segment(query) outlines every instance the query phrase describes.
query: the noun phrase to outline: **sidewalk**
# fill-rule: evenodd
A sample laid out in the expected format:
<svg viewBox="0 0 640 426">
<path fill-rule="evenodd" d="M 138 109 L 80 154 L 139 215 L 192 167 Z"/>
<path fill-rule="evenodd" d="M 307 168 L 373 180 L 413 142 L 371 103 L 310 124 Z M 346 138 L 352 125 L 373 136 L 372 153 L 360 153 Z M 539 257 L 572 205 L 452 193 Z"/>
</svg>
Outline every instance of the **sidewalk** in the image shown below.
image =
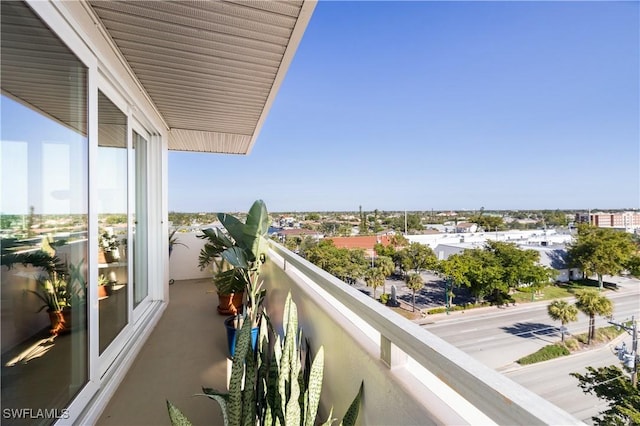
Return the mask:
<svg viewBox="0 0 640 426">
<path fill-rule="evenodd" d="M 559 357 L 536 363 L 524 365 L 521 365 L 514 361 L 513 363 L 497 368 L 496 371 L 505 374 L 511 372 L 545 364 L 560 360 L 564 360 L 581 356 L 587 353 L 592 353 L 595 351 L 610 350 L 611 346 L 616 346 L 630 336 L 626 333 L 622 333 L 613 340 L 589 347 L 589 348 L 570 353 L 569 355 Z M 617 358 L 612 359 L 613 364 Z"/>
<path fill-rule="evenodd" d="M 573 296 L 569 296 L 564 298 L 558 299 L 541 300 L 532 302 L 526 302 L 499 307 L 495 306 L 478 307 L 460 311 L 450 311 L 449 314 L 443 313 L 428 315 L 420 319 L 413 321 L 420 325 L 430 324 L 454 318 L 455 316 L 464 315 L 465 317 L 476 316 L 493 313 L 500 313 L 509 310 L 519 310 L 537 307 L 541 305 L 547 305 L 554 300 L 565 300 L 570 301 L 576 298 Z M 628 293 L 636 293 L 640 287 L 640 280 L 634 278 L 605 276 L 604 281 L 614 283 L 619 287 L 616 289 L 609 289 L 609 291 L 616 295 Z"/>
</svg>

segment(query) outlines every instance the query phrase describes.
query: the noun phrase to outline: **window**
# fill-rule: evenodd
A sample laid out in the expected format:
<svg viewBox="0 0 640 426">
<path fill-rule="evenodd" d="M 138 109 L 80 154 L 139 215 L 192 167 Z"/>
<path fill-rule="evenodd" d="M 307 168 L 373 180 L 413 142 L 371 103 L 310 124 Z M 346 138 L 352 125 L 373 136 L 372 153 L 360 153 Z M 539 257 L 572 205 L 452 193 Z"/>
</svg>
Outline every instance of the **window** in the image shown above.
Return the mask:
<svg viewBox="0 0 640 426">
<path fill-rule="evenodd" d="M 1 2 L 1 80 L 2 124 L 0 136 L 1 191 L 0 200 L 0 241 L 2 248 L 1 295 L 2 405 L 4 409 L 25 410 L 48 410 L 36 421 L 48 423 L 67 415 L 64 409 L 88 381 L 87 299 L 88 182 L 87 93 L 87 69 L 58 37 L 23 2 Z M 26 418 L 23 424 L 34 424 L 33 419 Z M 20 424 L 17 413 L 11 424 Z"/>
</svg>

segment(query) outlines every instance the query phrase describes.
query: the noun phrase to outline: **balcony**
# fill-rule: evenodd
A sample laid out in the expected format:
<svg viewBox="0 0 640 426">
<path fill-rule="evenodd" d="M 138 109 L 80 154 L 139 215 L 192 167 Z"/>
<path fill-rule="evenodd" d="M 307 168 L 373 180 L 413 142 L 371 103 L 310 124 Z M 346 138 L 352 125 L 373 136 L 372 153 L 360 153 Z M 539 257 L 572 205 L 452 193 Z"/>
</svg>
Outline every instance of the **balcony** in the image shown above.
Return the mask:
<svg viewBox="0 0 640 426">
<path fill-rule="evenodd" d="M 364 379 L 364 396 L 359 418 L 361 424 L 425 425 L 430 424 L 582 424 L 579 420 L 479 362 L 420 327 L 280 246 L 274 244 L 263 274 L 268 293 L 266 305 L 273 320 L 279 320 L 286 295 L 290 290 L 298 306 L 301 325 L 315 352 L 320 344 L 325 347 L 325 374 L 320 415 L 326 417 L 332 405 L 337 416 L 342 415 L 357 391 L 360 381 Z M 179 278 L 171 288 L 169 306 L 98 421 L 97 425 L 146 424 L 168 424 L 164 399 L 169 399 L 182 409 L 195 424 L 211 423 L 221 418 L 217 404 L 203 397 L 190 397 L 203 387 L 225 388 L 228 364 L 222 316 L 216 314 L 217 297 L 209 278 L 185 279 L 177 269 L 192 267 L 197 276 L 198 240 L 185 234 L 190 249 L 175 253 L 172 259 L 172 274 Z"/>
</svg>

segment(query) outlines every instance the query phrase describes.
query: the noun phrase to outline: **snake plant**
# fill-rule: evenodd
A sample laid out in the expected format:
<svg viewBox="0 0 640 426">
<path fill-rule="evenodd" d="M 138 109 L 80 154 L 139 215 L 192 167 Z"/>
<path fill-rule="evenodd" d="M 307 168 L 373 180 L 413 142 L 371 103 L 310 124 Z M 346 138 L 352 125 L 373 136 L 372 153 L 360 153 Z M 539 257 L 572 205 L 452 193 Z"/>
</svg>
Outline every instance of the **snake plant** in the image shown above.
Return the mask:
<svg viewBox="0 0 640 426">
<path fill-rule="evenodd" d="M 229 392 L 220 392 L 213 389 L 203 388 L 203 395 L 215 400 L 220 404 L 225 426 L 255 425 L 262 426 L 286 425 L 291 426 L 314 426 L 316 421 L 322 386 L 324 366 L 324 350 L 321 346 L 312 362 L 310 358 L 310 353 L 302 347 L 303 338 L 298 326 L 297 308 L 289 293 L 286 300 L 283 321 L 284 338 L 274 331 L 267 316 L 261 323 L 258 349 L 255 353 L 251 347 L 251 327 L 249 321 L 245 322 L 239 332 L 233 361 L 229 388 Z M 363 389 L 362 383 L 358 392 L 341 423 L 346 426 L 354 425 L 358 415 Z M 174 426 L 191 424 L 188 420 L 177 408 L 167 401 L 171 421 Z M 332 409 L 329 417 L 322 425 L 330 425 L 334 422 Z M 303 364 L 302 355 L 307 354 Z"/>
</svg>

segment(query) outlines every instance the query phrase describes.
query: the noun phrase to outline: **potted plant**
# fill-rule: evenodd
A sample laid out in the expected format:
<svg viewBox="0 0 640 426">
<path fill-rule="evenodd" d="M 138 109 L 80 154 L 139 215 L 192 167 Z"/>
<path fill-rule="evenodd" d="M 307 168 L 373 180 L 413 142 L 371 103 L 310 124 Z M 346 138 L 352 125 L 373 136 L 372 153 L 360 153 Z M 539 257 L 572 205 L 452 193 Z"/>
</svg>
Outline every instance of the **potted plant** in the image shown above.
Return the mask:
<svg viewBox="0 0 640 426">
<path fill-rule="evenodd" d="M 101 299 L 105 298 L 109 296 L 110 288 L 109 290 L 110 284 L 111 284 L 109 280 L 104 274 L 100 274 L 98 278 L 98 298 Z"/>
<path fill-rule="evenodd" d="M 228 324 L 230 329 L 238 328 L 244 321 L 250 321 L 252 329 L 257 328 L 262 312 L 262 303 L 265 292 L 259 279 L 261 266 L 266 260 L 266 254 L 268 247 L 267 235 L 270 222 L 266 206 L 263 200 L 257 200 L 252 204 L 244 223 L 232 215 L 220 213 L 217 216 L 224 228 L 206 229 L 197 237 L 208 240 L 199 255 L 199 265 L 201 270 L 213 262 L 222 259 L 230 266 L 228 270 L 217 268 L 214 274 L 214 281 L 219 293 L 244 290 L 245 295 L 242 309 L 238 311 L 242 317 L 229 320 Z"/>
<path fill-rule="evenodd" d="M 219 314 L 224 315 L 231 315 L 235 316 L 243 310 L 245 284 L 236 274 L 229 263 L 220 256 L 212 260 L 214 274 L 213 279 L 217 291 L 219 302 L 217 309 Z"/>
<path fill-rule="evenodd" d="M 169 251 L 169 256 L 171 256 L 173 249 L 175 245 L 181 245 L 188 248 L 189 247 L 180 242 L 178 236 L 175 235 L 178 230 L 178 228 L 176 228 L 169 233 L 168 243 Z"/>
<path fill-rule="evenodd" d="M 289 292 L 284 305 L 283 331 L 276 333 L 269 321 L 263 321 L 260 326 L 260 344 L 256 353 L 251 348 L 249 323 L 244 324 L 239 332 L 237 354 L 233 359 L 228 393 L 222 392 L 204 387 L 202 396 L 207 396 L 220 404 L 222 411 L 224 424 L 233 426 L 248 425 L 309 425 L 320 424 L 317 419 L 324 372 L 324 351 L 322 345 L 313 360 L 308 347 L 301 338 L 302 333 L 298 326 L 297 308 Z M 363 393 L 363 382 L 340 423 L 345 426 L 355 425 L 358 415 Z M 172 425 L 192 425 L 182 412 L 167 400 L 167 405 Z M 332 408 L 328 418 L 322 425 L 331 425 L 334 421 Z"/>
<path fill-rule="evenodd" d="M 44 303 L 37 312 L 47 309 L 51 324 L 50 332 L 53 336 L 69 332 L 71 328 L 71 308 L 75 305 L 79 305 L 84 301 L 85 287 L 86 284 L 81 269 L 82 261 L 77 265 L 70 265 L 70 275 L 60 274 L 54 271 L 50 276 L 41 276 L 38 280 L 38 290 L 27 290 L 31 293 L 35 295 Z"/>
<path fill-rule="evenodd" d="M 99 240 L 100 248 L 104 254 L 105 259 L 107 264 L 108 263 L 118 262 L 120 259 L 119 246 L 119 242 L 118 238 L 114 233 L 112 228 L 105 228 L 104 232 L 100 233 Z"/>
</svg>

